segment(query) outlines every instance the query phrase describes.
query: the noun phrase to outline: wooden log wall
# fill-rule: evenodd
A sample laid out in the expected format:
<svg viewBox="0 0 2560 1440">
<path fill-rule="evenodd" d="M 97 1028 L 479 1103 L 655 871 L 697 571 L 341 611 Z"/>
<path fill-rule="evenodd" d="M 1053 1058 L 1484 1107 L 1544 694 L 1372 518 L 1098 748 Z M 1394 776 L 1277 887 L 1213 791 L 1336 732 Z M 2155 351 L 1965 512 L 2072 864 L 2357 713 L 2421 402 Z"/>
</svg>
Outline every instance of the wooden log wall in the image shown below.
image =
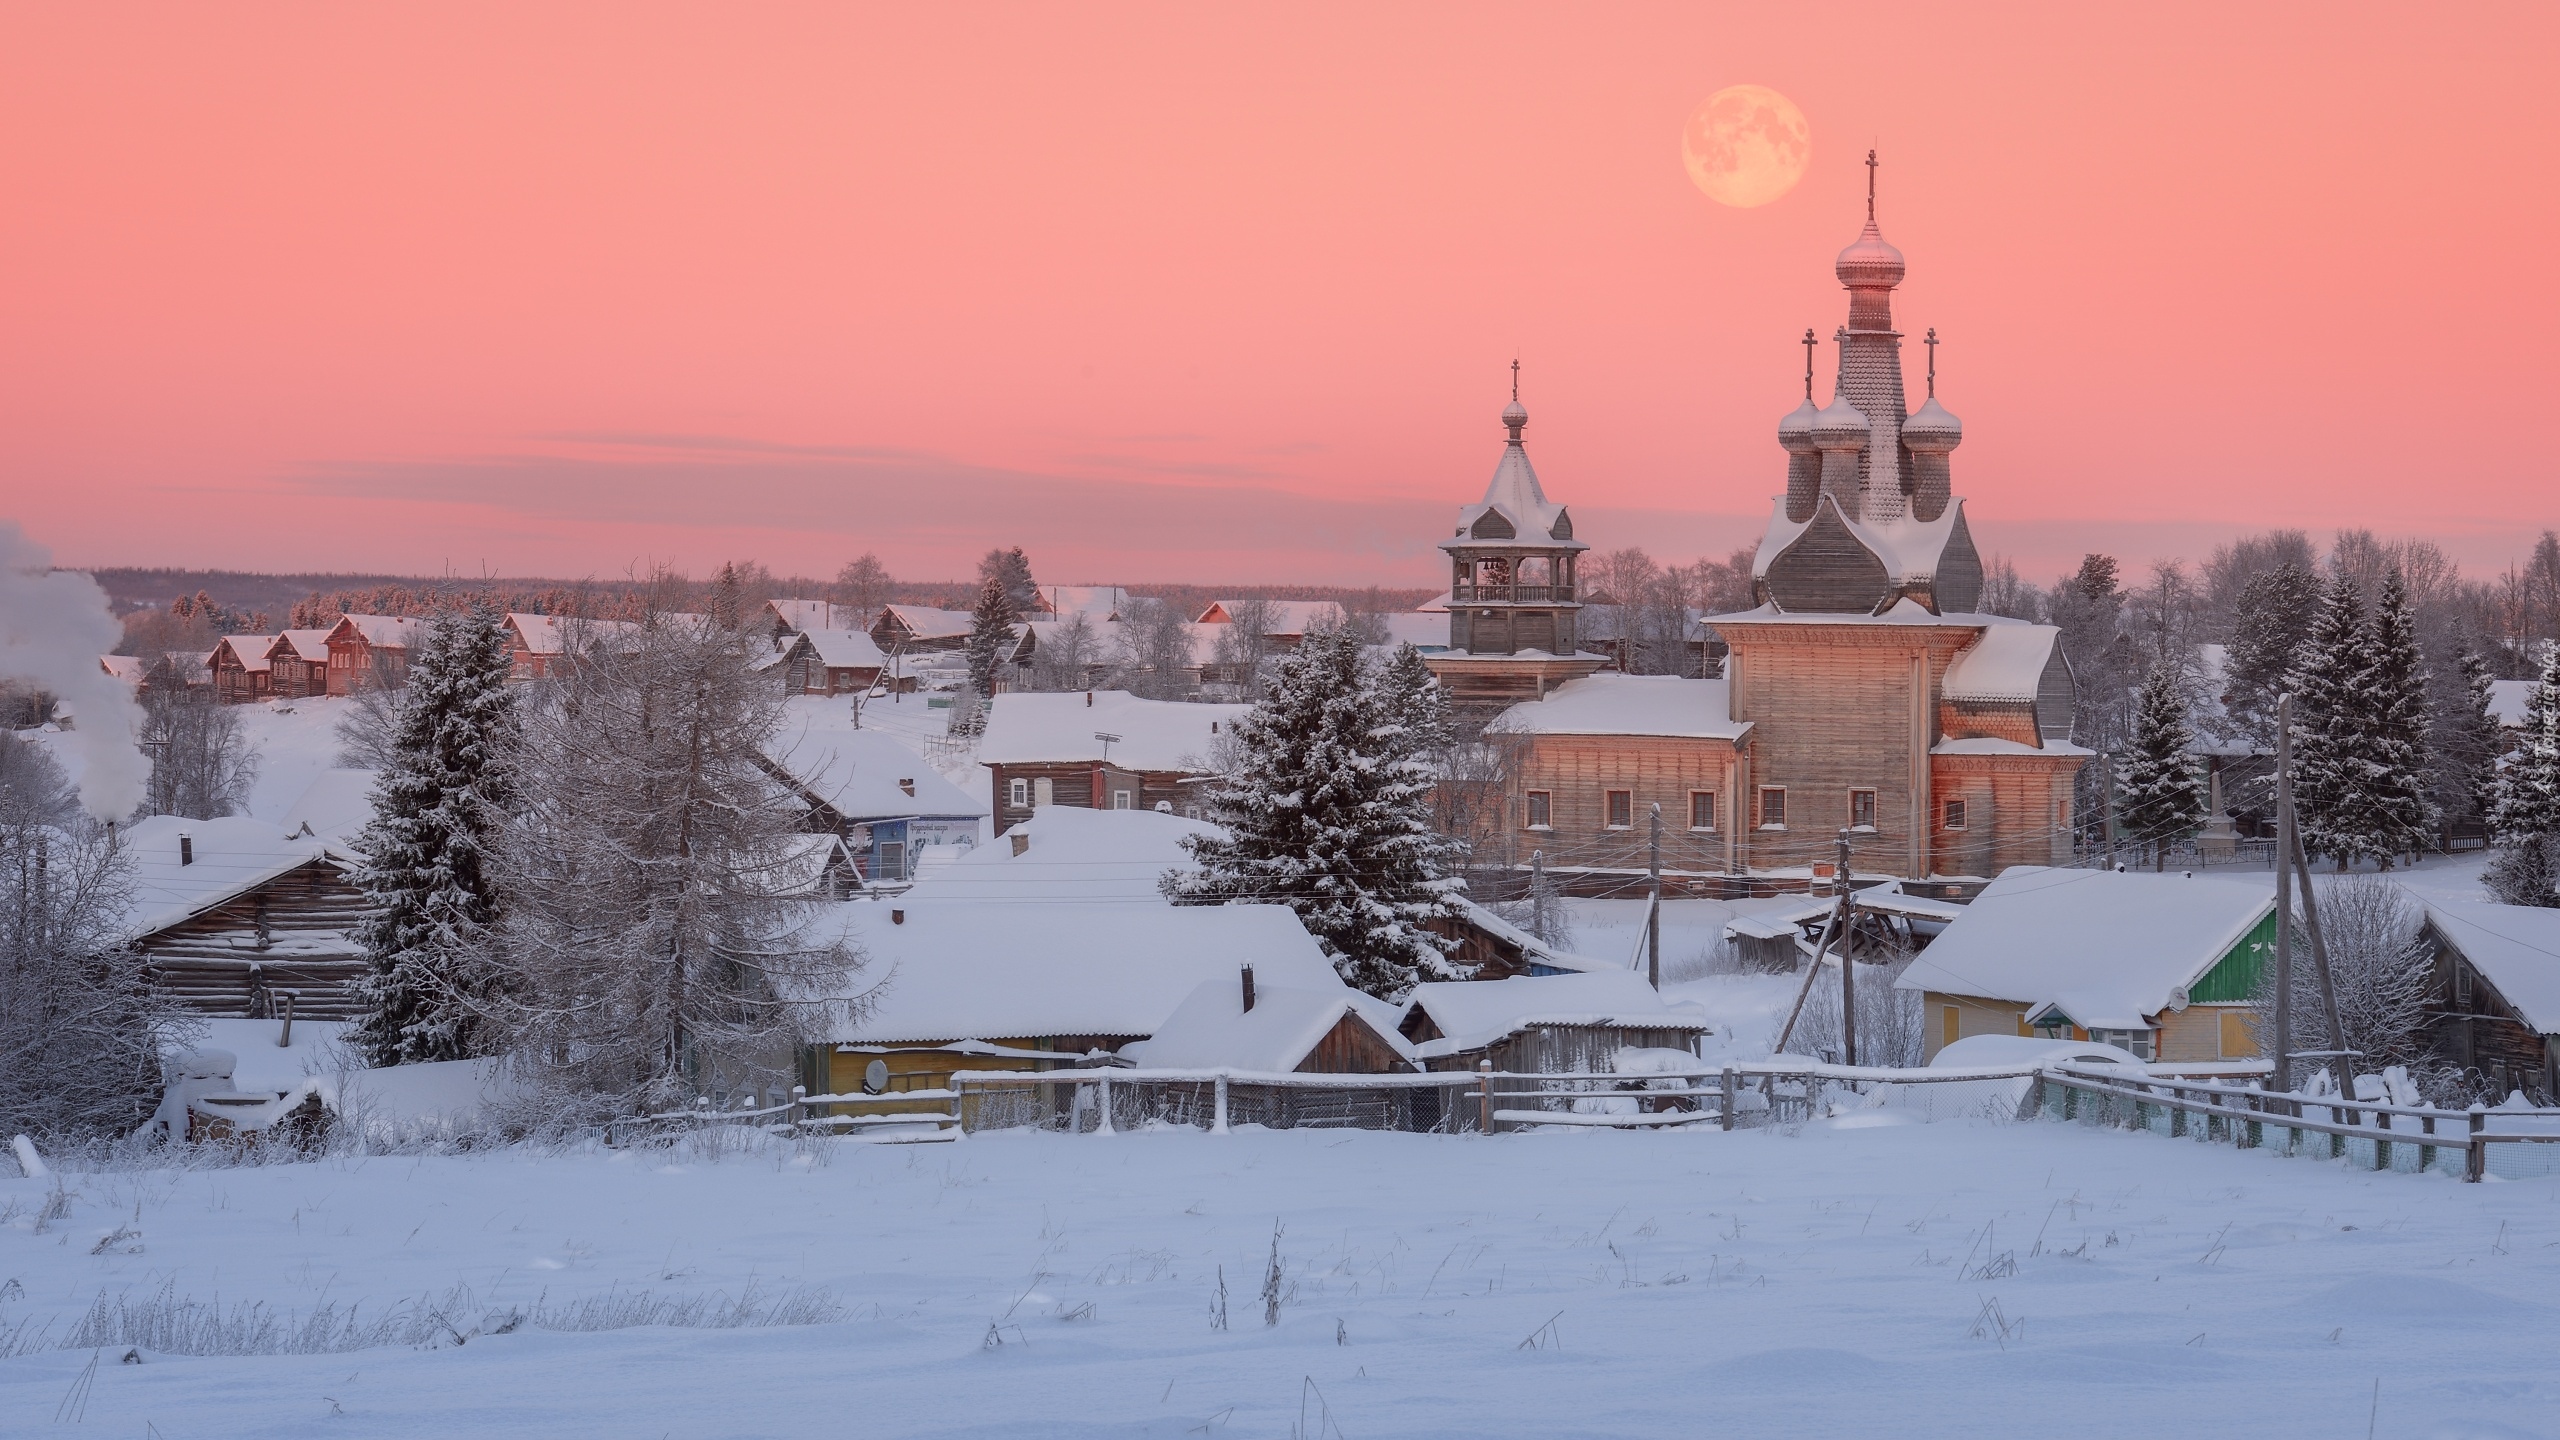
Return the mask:
<svg viewBox="0 0 2560 1440">
<path fill-rule="evenodd" d="M 334 863 L 317 859 L 188 920 L 142 938 L 136 948 L 146 957 L 155 986 L 187 1008 L 207 1015 L 250 1016 L 263 1008 L 252 1003 L 257 988 L 297 991 L 293 1013 L 306 1018 L 353 1019 L 363 1012 L 353 987 L 365 966 L 353 934 L 366 913 L 363 895 Z"/>
</svg>

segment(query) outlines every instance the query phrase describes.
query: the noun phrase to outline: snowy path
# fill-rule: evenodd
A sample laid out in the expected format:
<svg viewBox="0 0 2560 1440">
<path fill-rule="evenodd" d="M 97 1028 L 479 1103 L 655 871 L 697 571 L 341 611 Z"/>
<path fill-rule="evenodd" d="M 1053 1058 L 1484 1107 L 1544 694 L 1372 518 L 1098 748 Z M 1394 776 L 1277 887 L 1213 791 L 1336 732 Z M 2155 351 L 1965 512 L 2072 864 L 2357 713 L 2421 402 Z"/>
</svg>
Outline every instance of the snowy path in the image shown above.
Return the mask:
<svg viewBox="0 0 2560 1440">
<path fill-rule="evenodd" d="M 485 1305 L 643 1288 L 664 1295 L 821 1285 L 849 1312 L 831 1325 L 742 1330 L 520 1331 L 443 1349 L 100 1365 L 77 1434 L 138 1436 L 483 1435 L 1275 1436 L 1302 1433 L 1377 1435 L 2363 1435 L 2378 1375 L 2381 1437 L 2553 1434 L 2560 1182 L 2460 1183 L 2060 1125 L 1949 1124 L 1771 1134 L 1412 1136 L 1338 1132 L 983 1136 L 935 1147 L 838 1147 L 816 1164 L 783 1148 L 713 1161 L 658 1154 L 393 1158 L 249 1169 L 74 1176 L 71 1218 L 33 1232 L 39 1182 L 0 1179 L 0 1292 L 0 1333 L 30 1317 L 66 1325 L 103 1289 L 309 1307 L 323 1297 L 377 1306 L 467 1283 Z M 57 1350 L 0 1362 L 0 1434 L 43 1434 L 91 1356 Z M 1269 1329 L 1257 1295 L 1276 1217 L 1290 1297 Z M 87 1253 L 120 1222 L 144 1231 L 141 1255 Z M 2015 1329 L 2006 1342 L 1971 1335 L 1991 1301 Z M 1208 1325 L 1218 1267 L 1224 1267 L 1232 1329 Z"/>
</svg>

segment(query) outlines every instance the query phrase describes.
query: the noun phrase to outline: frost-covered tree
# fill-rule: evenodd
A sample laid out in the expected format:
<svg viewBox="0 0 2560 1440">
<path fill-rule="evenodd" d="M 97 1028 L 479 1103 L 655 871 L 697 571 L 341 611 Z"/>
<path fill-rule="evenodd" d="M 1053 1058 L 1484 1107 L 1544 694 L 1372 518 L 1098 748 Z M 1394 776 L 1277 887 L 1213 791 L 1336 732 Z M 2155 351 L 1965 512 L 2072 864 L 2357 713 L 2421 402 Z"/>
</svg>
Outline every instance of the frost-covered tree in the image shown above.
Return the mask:
<svg viewBox="0 0 2560 1440">
<path fill-rule="evenodd" d="M 1091 615 L 1080 610 L 1039 634 L 1032 654 L 1032 689 L 1053 692 L 1090 688 L 1093 670 L 1104 662 L 1104 639 Z"/>
<path fill-rule="evenodd" d="M 1433 921 L 1459 914 L 1458 883 L 1447 874 L 1454 846 L 1430 825 L 1431 773 L 1415 729 L 1391 709 L 1395 668 L 1368 660 L 1356 635 L 1337 631 L 1315 633 L 1277 663 L 1269 695 L 1237 724 L 1232 763 L 1208 798 L 1226 834 L 1185 839 L 1202 869 L 1169 874 L 1163 883 L 1169 899 L 1190 903 L 1253 902 L 1288 904 L 1333 960 L 1345 982 L 1383 999 L 1400 999 L 1419 981 L 1464 978 L 1467 969 L 1448 958 L 1454 944 L 1426 928 Z"/>
<path fill-rule="evenodd" d="M 2239 590 L 2224 677 L 2224 709 L 2263 748 L 2272 750 L 2277 703 L 2320 616 L 2322 597 L 2321 583 L 2306 569 L 2288 560 L 2250 578 Z"/>
<path fill-rule="evenodd" d="M 127 946 L 123 922 L 130 895 L 130 872 L 107 828 L 84 815 L 59 767 L 39 749 L 0 737 L 0 1133 L 71 1136 L 128 1133 L 150 1113 L 160 1085 L 160 1045 L 184 1046 L 191 1024 L 149 983 L 142 958 Z"/>
<path fill-rule="evenodd" d="M 2560 644 L 2546 646 L 2541 677 L 2530 693 L 2520 743 L 2498 778 L 2492 824 L 2502 850 L 2483 878 L 2503 903 L 2560 908 L 2560 834 Z"/>
<path fill-rule="evenodd" d="M 209 820 L 234 814 L 244 805 L 259 768 L 258 754 L 251 748 L 236 708 L 213 703 L 209 693 L 171 685 L 148 688 L 142 698 L 144 721 L 138 738 L 151 762 L 143 812 Z"/>
<path fill-rule="evenodd" d="M 2187 722 L 2188 698 L 2183 672 L 2173 660 L 2164 658 L 2152 667 L 2139 693 L 2131 738 L 2124 764 L 2118 814 L 2126 835 L 2138 845 L 2151 847 L 2156 869 L 2164 868 L 2167 849 L 2173 842 L 2193 833 L 2203 818 L 2204 805 L 2190 753 L 2194 739 Z"/>
<path fill-rule="evenodd" d="M 1031 614 L 1040 608 L 1037 588 L 1026 553 L 1017 546 L 1009 549 L 993 548 L 981 560 L 979 570 L 980 583 L 993 581 L 1000 585 L 1013 605 L 1017 616 Z"/>
<path fill-rule="evenodd" d="M 2327 586 L 2317 621 L 2290 680 L 2294 695 L 2293 792 L 2304 850 L 2346 864 L 2369 848 L 2368 828 L 2360 808 L 2360 788 L 2370 770 L 2369 725 L 2375 709 L 2368 658 L 2373 636 L 2359 590 L 2349 577 L 2339 572 Z"/>
<path fill-rule="evenodd" d="M 2439 687 L 2429 729 L 2430 787 L 2432 802 L 2447 819 L 2483 822 L 2493 811 L 2496 799 L 2497 758 L 2504 738 L 2491 707 L 2493 671 L 2468 638 L 2456 641 L 2453 660 L 2460 684 Z"/>
<path fill-rule="evenodd" d="M 512 802 L 511 770 L 516 731 L 510 643 L 500 616 L 484 608 L 443 611 L 430 626 L 402 693 L 389 759 L 373 786 L 374 817 L 357 845 L 366 860 L 359 876 L 371 912 L 358 933 L 369 966 L 360 988 L 369 1008 L 349 1037 L 374 1065 L 458 1059 L 481 1053 L 494 1007 L 506 988 L 505 970 L 493 952 L 491 929 L 501 909 L 491 858 Z"/>
<path fill-rule="evenodd" d="M 819 1040 L 851 1007 L 860 956 L 827 922 L 827 906 L 804 891 L 809 851 L 801 807 L 771 780 L 764 760 L 786 704 L 778 688 L 747 668 L 764 641 L 695 617 L 656 613 L 628 632 L 573 640 L 575 660 L 555 682 L 527 696 L 516 772 L 518 811 L 501 846 L 502 940 L 515 976 L 503 1013 L 515 1061 L 561 1096 L 599 1096 L 595 1109 L 666 1103 L 778 1077 L 793 1044 Z"/>
<path fill-rule="evenodd" d="M 874 553 L 867 552 L 843 566 L 837 575 L 831 600 L 834 611 L 833 620 L 839 628 L 869 629 L 892 599 L 894 583 L 885 566 Z"/>
<path fill-rule="evenodd" d="M 1191 682 L 1190 669 L 1197 663 L 1192 630 L 1181 609 L 1161 599 L 1137 598 L 1124 611 L 1118 637 L 1118 686 L 1144 698 L 1178 701 L 1187 697 Z"/>
<path fill-rule="evenodd" d="M 2427 786 L 2428 675 L 2401 571 L 2386 571 L 2371 622 L 2371 643 L 2366 652 L 2365 689 L 2369 706 L 2363 721 L 2364 773 L 2358 785 L 2355 808 L 2361 823 L 2362 853 L 2388 869 L 2397 857 L 2419 853 L 2427 848 L 2435 817 Z"/>
<path fill-rule="evenodd" d="M 2316 964 L 2298 915 L 2293 946 L 2294 1044 L 2298 1050 L 2354 1050 L 2353 1071 L 2372 1074 L 2386 1066 L 2421 1064 L 2429 1051 L 2429 1010 L 2434 997 L 2432 948 L 2419 937 L 2424 911 L 2395 880 L 2383 875 L 2359 874 L 2319 877 L 2318 906 L 2343 1038 L 2328 1035 Z M 2253 1003 L 2262 1035 L 2272 1044 L 2274 965 L 2264 967 Z"/>
<path fill-rule="evenodd" d="M 990 577 L 982 582 L 972 611 L 971 628 L 964 647 L 972 691 L 982 697 L 993 697 L 999 671 L 1006 659 L 1022 614 L 1000 578 Z"/>
<path fill-rule="evenodd" d="M 1274 610 L 1268 599 L 1252 598 L 1227 605 L 1230 623 L 1216 627 L 1212 661 L 1226 671 L 1246 702 L 1261 700 L 1267 665 L 1279 649 L 1271 634 Z"/>
</svg>

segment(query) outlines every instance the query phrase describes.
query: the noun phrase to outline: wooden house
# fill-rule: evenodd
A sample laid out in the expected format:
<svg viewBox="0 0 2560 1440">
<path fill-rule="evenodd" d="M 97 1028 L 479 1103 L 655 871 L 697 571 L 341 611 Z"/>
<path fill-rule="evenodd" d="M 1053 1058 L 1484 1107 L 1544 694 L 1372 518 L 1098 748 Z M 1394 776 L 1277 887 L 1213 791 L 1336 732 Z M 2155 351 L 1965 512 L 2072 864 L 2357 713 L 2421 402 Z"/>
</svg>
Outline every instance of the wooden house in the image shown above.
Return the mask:
<svg viewBox="0 0 2560 1440">
<path fill-rule="evenodd" d="M 1701 1054 L 1702 1036 L 1713 1028 L 1695 1002 L 1667 1002 L 1642 976 L 1624 969 L 1485 981 L 1433 982 L 1415 987 L 1400 1029 L 1425 1069 L 1469 1071 L 1489 1061 L 1498 1072 L 1614 1074 L 1621 1049 L 1681 1050 Z"/>
<path fill-rule="evenodd" d="M 218 643 L 208 660 L 214 696 L 218 703 L 235 704 L 266 700 L 273 695 L 271 651 L 277 636 L 228 635 Z"/>
<path fill-rule="evenodd" d="M 1472 901 L 1461 899 L 1459 916 L 1426 922 L 1425 928 L 1457 943 L 1448 958 L 1471 971 L 1471 980 L 1490 981 L 1517 977 L 1577 973 L 1599 969 L 1625 969 L 1625 964 L 1578 955 L 1552 946 Z"/>
<path fill-rule="evenodd" d="M 510 681 L 536 680 L 557 675 L 579 648 L 605 644 L 630 644 L 641 628 L 638 622 L 516 612 L 509 612 L 502 621 L 510 643 Z"/>
<path fill-rule="evenodd" d="M 1751 857 L 1733 815 L 1733 797 L 1746 770 L 1753 725 L 1730 717 L 1728 682 L 1603 673 L 1564 681 L 1546 699 L 1511 706 L 1486 726 L 1485 741 L 1508 751 L 1504 812 L 1517 854 L 1545 852 L 1547 870 L 1576 893 L 1610 894 L 1645 882 L 1654 807 L 1661 809 L 1662 864 L 1675 894 L 1717 877 L 1742 875 Z"/>
<path fill-rule="evenodd" d="M 868 631 L 882 654 L 901 653 L 908 655 L 954 652 L 964 647 L 974 621 L 970 612 L 963 610 L 946 610 L 923 606 L 894 604 L 885 606 Z"/>
<path fill-rule="evenodd" d="M 1416 1068 L 1411 1047 L 1396 1030 L 1396 1009 L 1338 983 L 1315 990 L 1258 985 L 1254 967 L 1248 963 L 1234 978 L 1203 981 L 1133 1054 L 1139 1066 L 1156 1070 L 1230 1070 L 1271 1074 L 1408 1074 Z"/>
<path fill-rule="evenodd" d="M 954 1070 L 1040 1070 L 1086 1062 L 1153 1035 L 1185 999 L 1209 980 L 1230 987 L 1244 962 L 1281 988 L 1321 991 L 1340 984 L 1329 961 L 1288 909 L 1276 906 L 1172 906 L 1157 902 L 1038 901 L 996 904 L 894 900 L 842 904 L 834 922 L 868 960 L 845 984 L 870 996 L 868 1010 L 804 1056 L 801 1081 L 813 1094 L 943 1089 Z M 918 1110 L 948 1110 L 942 1101 L 924 1101 Z"/>
<path fill-rule="evenodd" d="M 413 649 L 424 640 L 427 622 L 416 618 L 384 615 L 346 615 L 330 631 L 326 643 L 329 651 L 327 693 L 332 696 L 350 696 L 373 688 L 401 689 Z"/>
<path fill-rule="evenodd" d="M 328 694 L 330 628 L 297 628 L 284 630 L 271 641 L 267 654 L 270 677 L 270 693 L 277 699 L 313 698 Z"/>
<path fill-rule="evenodd" d="M 2435 900 L 2427 904 L 2422 939 L 2434 949 L 2437 992 L 2430 1023 L 2435 1054 L 2502 1092 L 2522 1091 L 2537 1106 L 2560 1102 L 2560 909 Z"/>
<path fill-rule="evenodd" d="M 2263 883 L 2188 876 L 2020 866 L 2006 870 L 1981 890 L 1903 972 L 1896 988 L 1920 992 L 1926 1015 L 1926 1054 L 1973 1034 L 2033 1035 L 2113 1044 L 2147 1060 L 2181 1065 L 2255 1061 L 2259 1054 L 2250 1007 L 2262 970 L 2272 961 L 2277 923 L 2271 889 Z"/>
<path fill-rule="evenodd" d="M 1194 816 L 1199 810 L 1193 783 L 1216 772 L 1215 753 L 1249 706 L 1145 700 L 1120 691 L 1003 694 L 992 701 L 977 758 L 992 774 L 992 811 L 998 836 L 1042 807 L 1058 805 L 1108 809 L 1163 809 Z"/>
<path fill-rule="evenodd" d="M 103 673 L 123 681 L 137 696 L 143 692 L 148 682 L 148 668 L 142 657 L 109 653 L 100 657 L 100 667 Z"/>
<path fill-rule="evenodd" d="M 917 753 L 885 733 L 844 728 L 835 714 L 807 712 L 795 705 L 764 757 L 767 770 L 809 808 L 808 828 L 842 840 L 861 886 L 902 886 L 914 878 L 927 853 L 967 848 L 978 838 L 981 811 L 968 795 L 926 764 Z"/>
<path fill-rule="evenodd" d="M 871 635 L 856 629 L 814 629 L 789 632 L 776 638 L 785 693 L 794 694 L 838 695 L 867 693 L 879 682 L 887 660 Z"/>
<path fill-rule="evenodd" d="M 189 1009 L 210 1015 L 261 1016 L 275 1012 L 285 991 L 294 993 L 293 1012 L 316 1018 L 349 1018 L 362 1013 L 353 985 L 365 968 L 354 934 L 365 913 L 364 897 L 351 878 L 352 856 L 333 852 L 323 840 L 245 816 L 201 821 L 158 815 L 135 823 L 119 840 L 134 877 L 123 929 L 147 961 L 154 984 Z"/>
<path fill-rule="evenodd" d="M 767 601 L 761 613 L 763 625 L 778 644 L 791 633 L 812 630 L 825 630 L 858 623 L 861 618 L 825 600 L 795 599 L 775 599 Z"/>
</svg>

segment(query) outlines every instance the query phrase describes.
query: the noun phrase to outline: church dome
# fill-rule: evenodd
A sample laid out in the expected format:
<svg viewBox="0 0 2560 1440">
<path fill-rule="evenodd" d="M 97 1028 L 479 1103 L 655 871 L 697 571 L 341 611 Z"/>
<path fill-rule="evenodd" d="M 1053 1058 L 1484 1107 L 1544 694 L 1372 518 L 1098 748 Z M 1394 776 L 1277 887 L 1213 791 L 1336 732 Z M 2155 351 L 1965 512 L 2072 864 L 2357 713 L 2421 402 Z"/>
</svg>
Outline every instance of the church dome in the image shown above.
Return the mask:
<svg viewBox="0 0 2560 1440">
<path fill-rule="evenodd" d="M 1905 261 L 1901 252 L 1883 239 L 1874 220 L 1870 218 L 1858 238 L 1840 253 L 1835 264 L 1835 272 L 1842 285 L 1853 289 L 1892 288 L 1905 277 Z"/>
<path fill-rule="evenodd" d="M 1942 406 L 1932 395 L 1902 423 L 1901 434 L 1903 443 L 1913 452 L 1941 454 L 1951 451 L 1961 443 L 1962 429 L 1960 420 Z"/>
<path fill-rule="evenodd" d="M 1813 445 L 1824 450 L 1863 449 L 1869 441 L 1872 432 L 1869 420 L 1842 394 L 1810 418 L 1810 435 Z"/>
<path fill-rule="evenodd" d="M 1790 452 L 1803 452 L 1817 449 L 1812 433 L 1818 413 L 1809 396 L 1779 421 L 1778 434 L 1779 443 Z"/>
</svg>

